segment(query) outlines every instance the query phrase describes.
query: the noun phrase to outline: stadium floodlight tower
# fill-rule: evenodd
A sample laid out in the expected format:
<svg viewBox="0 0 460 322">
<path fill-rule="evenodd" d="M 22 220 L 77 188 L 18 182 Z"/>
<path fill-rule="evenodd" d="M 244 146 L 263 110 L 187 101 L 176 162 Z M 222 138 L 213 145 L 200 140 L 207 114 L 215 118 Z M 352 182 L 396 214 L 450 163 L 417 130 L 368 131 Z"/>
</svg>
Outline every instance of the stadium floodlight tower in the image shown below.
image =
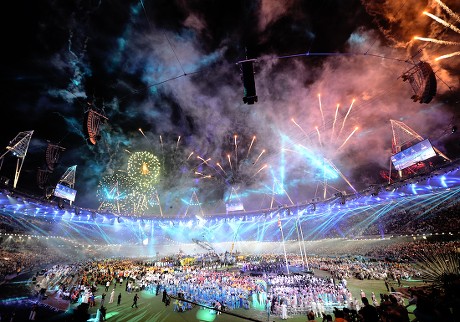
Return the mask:
<svg viewBox="0 0 460 322">
<path fill-rule="evenodd" d="M 29 145 L 32 135 L 34 131 L 27 131 L 21 132 L 11 141 L 7 147 L 6 146 L 7 151 L 3 153 L 0 157 L 1 161 L 0 162 L 0 170 L 3 164 L 4 157 L 10 152 L 17 157 L 17 161 L 14 179 L 13 188 L 16 188 L 19 177 Z"/>
</svg>

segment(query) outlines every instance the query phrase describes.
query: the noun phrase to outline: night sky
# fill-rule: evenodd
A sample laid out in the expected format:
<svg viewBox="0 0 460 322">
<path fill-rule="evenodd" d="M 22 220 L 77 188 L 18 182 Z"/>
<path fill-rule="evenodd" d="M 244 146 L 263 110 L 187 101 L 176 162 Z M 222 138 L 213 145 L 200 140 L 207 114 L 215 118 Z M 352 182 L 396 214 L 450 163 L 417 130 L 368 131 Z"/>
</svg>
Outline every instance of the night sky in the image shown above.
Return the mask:
<svg viewBox="0 0 460 322">
<path fill-rule="evenodd" d="M 146 194 L 150 208 L 142 213 L 159 213 L 154 200 L 160 200 L 163 212 L 180 216 L 200 202 L 205 213 L 225 212 L 225 203 L 241 201 L 247 211 L 281 205 L 305 202 L 324 195 L 324 183 L 327 178 L 327 198 L 339 191 L 354 192 L 343 176 L 357 191 L 385 181 L 379 173 L 388 169 L 392 146 L 391 119 L 403 122 L 453 160 L 460 155 L 460 137 L 451 130 L 459 126 L 460 2 L 453 0 L 409 1 L 337 0 L 307 1 L 288 0 L 236 1 L 19 1 L 8 2 L 2 10 L 1 110 L 0 145 L 4 148 L 21 131 L 34 131 L 18 184 L 18 189 L 43 195 L 36 182 L 37 168 L 45 168 L 45 152 L 48 140 L 65 148 L 55 169 L 49 175 L 47 184 L 53 187 L 68 167 L 77 165 L 75 184 L 77 192 L 76 205 L 97 209 L 102 201 L 97 198 L 98 184 L 105 178 L 127 174 L 128 159 L 136 152 L 147 151 L 159 158 L 160 174 L 151 190 Z M 420 61 L 429 62 L 437 76 L 437 94 L 428 105 L 411 101 L 412 87 L 399 76 Z M 252 105 L 242 103 L 244 94 L 239 61 L 253 58 L 258 102 Z M 84 124 L 85 114 L 91 105 L 109 119 L 100 127 L 100 137 L 95 146 L 88 142 Z M 12 179 L 16 159 L 7 153 L 0 175 Z M 444 40 L 452 43 L 437 43 L 415 40 L 414 36 Z M 423 10 L 444 19 L 450 28 L 425 15 Z M 440 55 L 458 53 L 450 58 L 435 60 Z M 340 170 L 342 177 L 333 168 Z"/>
</svg>

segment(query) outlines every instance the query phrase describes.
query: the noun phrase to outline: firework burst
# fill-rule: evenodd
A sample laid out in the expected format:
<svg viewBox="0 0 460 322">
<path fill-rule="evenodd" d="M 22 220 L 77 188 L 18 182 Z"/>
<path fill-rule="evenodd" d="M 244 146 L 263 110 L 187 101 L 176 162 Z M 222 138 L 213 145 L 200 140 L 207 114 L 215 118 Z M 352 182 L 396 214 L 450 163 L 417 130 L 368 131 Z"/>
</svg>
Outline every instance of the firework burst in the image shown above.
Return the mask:
<svg viewBox="0 0 460 322">
<path fill-rule="evenodd" d="M 143 151 L 141 152 L 136 152 L 131 155 L 128 161 L 128 165 L 127 170 L 128 176 L 134 188 L 135 192 L 140 193 L 146 193 L 153 190 L 159 179 L 160 171 L 160 162 L 156 156 L 149 152 Z"/>
<path fill-rule="evenodd" d="M 125 173 L 121 172 L 116 172 L 112 175 L 107 175 L 102 178 L 99 183 L 96 192 L 97 197 L 100 203 L 99 209 L 102 210 L 112 211 L 120 213 L 121 212 L 125 212 L 130 210 L 129 204 L 130 194 L 132 193 L 133 189 L 131 181 L 128 178 Z"/>
<path fill-rule="evenodd" d="M 198 163 L 194 168 L 194 172 L 199 179 L 214 179 L 219 182 L 223 182 L 231 186 L 236 186 L 241 185 L 248 186 L 257 181 L 258 177 L 268 165 L 263 163 L 266 150 L 257 148 L 257 137 L 238 134 L 232 134 L 224 138 L 221 153 L 216 160 L 199 156 L 196 157 Z"/>
<path fill-rule="evenodd" d="M 460 15 L 454 12 L 445 4 L 439 0 L 435 0 L 438 4 L 448 15 L 454 22 L 449 22 L 431 13 L 427 12 L 423 12 L 424 15 L 429 17 L 444 27 L 453 31 L 460 36 L 460 29 L 455 25 L 460 25 Z M 415 36 L 414 40 L 422 41 L 437 44 L 439 45 L 460 48 L 460 43 L 459 41 L 447 40 L 432 38 L 428 38 Z M 449 58 L 460 55 L 460 51 L 455 51 L 436 57 L 435 60 L 437 61 Z M 459 39 L 457 35 L 457 40 Z"/>
<path fill-rule="evenodd" d="M 323 103 L 321 94 L 318 94 L 318 99 L 317 103 L 321 118 L 320 124 L 316 124 L 313 130 L 309 132 L 305 131 L 298 121 L 291 117 L 292 123 L 297 127 L 306 138 L 296 142 L 291 142 L 292 146 L 288 146 L 285 150 L 295 152 L 309 159 L 311 167 L 316 169 L 313 176 L 317 182 L 322 182 L 326 188 L 327 180 L 334 180 L 340 176 L 351 188 L 354 192 L 355 189 L 350 182 L 334 164 L 334 161 L 338 159 L 340 155 L 355 136 L 359 128 L 354 122 L 353 108 L 355 103 L 355 99 L 343 107 L 339 104 L 330 105 L 330 102 Z M 323 197 L 325 198 L 326 189 L 324 189 L 324 193 Z"/>
<path fill-rule="evenodd" d="M 314 132 L 307 133 L 297 121 L 293 118 L 290 119 L 298 129 L 306 136 L 308 148 L 318 151 L 323 155 L 329 155 L 331 151 L 335 154 L 343 149 L 359 129 L 359 127 L 355 125 L 350 128 L 348 120 L 353 108 L 355 102 L 354 98 L 348 106 L 342 107 L 338 103 L 329 113 L 327 106 L 326 109 L 321 99 L 321 95 L 318 93 L 318 104 L 321 115 L 321 124 L 314 127 Z"/>
</svg>

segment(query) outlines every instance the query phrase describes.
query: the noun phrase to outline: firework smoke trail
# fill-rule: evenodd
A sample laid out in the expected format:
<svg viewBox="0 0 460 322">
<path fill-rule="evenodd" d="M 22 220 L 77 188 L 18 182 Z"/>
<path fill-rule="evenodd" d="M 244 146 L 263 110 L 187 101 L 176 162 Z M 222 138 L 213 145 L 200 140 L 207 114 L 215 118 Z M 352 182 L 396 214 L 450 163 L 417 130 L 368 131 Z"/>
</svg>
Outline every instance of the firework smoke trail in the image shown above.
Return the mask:
<svg viewBox="0 0 460 322">
<path fill-rule="evenodd" d="M 207 176 L 206 175 L 198 171 L 195 171 L 194 174 L 199 175 L 203 177 Z"/>
<path fill-rule="evenodd" d="M 147 138 L 145 134 L 142 129 L 142 128 L 137 129 L 139 130 L 139 131 L 148 142 L 149 144 L 153 145 L 150 141 L 148 137 Z M 165 162 L 164 158 L 165 158 L 162 150 L 162 168 L 164 168 L 164 162 Z M 161 136 L 160 137 L 161 139 Z"/>
<path fill-rule="evenodd" d="M 332 162 L 333 161 L 327 160 L 329 159 L 324 159 L 342 178 L 351 188 L 355 193 L 358 193 L 356 189 L 355 189 L 351 183 L 343 174 Z M 338 190 L 334 188 L 335 190 L 340 191 Z"/>
<path fill-rule="evenodd" d="M 237 166 L 238 163 L 238 156 L 237 151 L 238 147 L 237 142 L 237 136 L 235 133 L 234 138 L 235 154 L 235 162 Z"/>
<path fill-rule="evenodd" d="M 447 13 L 459 23 L 460 23 L 460 16 L 455 13 L 445 4 L 439 0 L 435 0 Z"/>
<path fill-rule="evenodd" d="M 335 130 L 335 126 L 337 118 L 339 108 L 339 104 L 337 104 L 335 115 L 333 123 L 332 130 L 330 138 L 330 141 L 334 140 L 333 139 L 334 134 Z"/>
<path fill-rule="evenodd" d="M 298 146 L 305 150 L 309 153 L 313 153 L 310 149 L 305 146 L 301 144 L 297 144 L 297 146 Z M 298 153 L 297 151 L 294 152 Z"/>
<path fill-rule="evenodd" d="M 225 175 L 227 175 L 227 173 L 226 172 L 220 164 L 221 163 L 216 163 L 217 166 L 222 170 Z"/>
<path fill-rule="evenodd" d="M 245 158 L 248 158 L 252 147 L 254 142 L 256 138 L 256 136 L 253 136 L 252 140 L 249 147 L 247 154 L 247 157 Z"/>
<path fill-rule="evenodd" d="M 258 170 L 252 177 L 254 177 L 264 169 L 268 167 L 268 165 L 266 164 Z"/>
<path fill-rule="evenodd" d="M 291 149 L 284 148 L 283 150 L 289 152 L 291 152 L 299 154 L 299 152 Z"/>
<path fill-rule="evenodd" d="M 319 107 L 321 114 L 323 127 L 325 125 L 325 121 L 323 112 L 322 107 L 321 98 L 321 94 L 318 94 L 319 106 Z"/>
<path fill-rule="evenodd" d="M 272 193 L 271 198 L 270 209 L 274 208 L 273 207 L 275 192 L 275 183 L 274 181 L 272 188 Z"/>
<path fill-rule="evenodd" d="M 456 56 L 460 55 L 460 51 L 456 51 L 458 52 L 455 52 L 441 56 L 440 56 L 436 58 L 435 57 L 435 61 L 437 61 L 448 58 L 455 56 Z"/>
<path fill-rule="evenodd" d="M 444 45 L 460 45 L 460 42 L 456 42 L 450 41 L 441 40 L 430 38 L 424 38 L 415 36 L 414 39 L 429 42 L 431 42 Z M 440 56 L 434 59 L 437 61 L 455 56 L 460 55 L 460 52 L 454 52 L 452 53 Z"/>
<path fill-rule="evenodd" d="M 176 151 L 178 149 L 179 143 L 181 139 L 181 136 L 178 136 L 177 142 L 176 145 Z"/>
<path fill-rule="evenodd" d="M 160 134 L 159 138 L 161 150 L 162 160 L 162 166 L 164 170 L 165 167 L 165 156 L 164 152 L 163 143 L 162 137 Z"/>
<path fill-rule="evenodd" d="M 202 164 L 207 162 L 206 161 L 206 159 L 205 161 L 202 157 L 198 156 L 197 155 L 197 159 L 201 159 L 199 160 L 203 161 Z"/>
<path fill-rule="evenodd" d="M 359 128 L 357 127 L 355 127 L 353 131 L 350 134 L 345 140 L 342 144 L 337 150 L 340 150 L 348 141 Z"/>
<path fill-rule="evenodd" d="M 197 171 L 195 171 L 196 176 L 197 175 L 198 175 L 202 176 L 198 179 L 204 179 L 213 177 L 210 175 L 206 175 Z"/>
<path fill-rule="evenodd" d="M 426 38 L 415 36 L 414 39 L 429 42 L 431 42 L 444 45 L 460 45 L 460 42 L 456 42 L 450 41 L 440 40 L 432 38 Z"/>
<path fill-rule="evenodd" d="M 293 119 L 295 118 L 291 118 L 291 120 L 302 132 L 310 141 L 310 137 L 309 134 L 305 132 L 303 128 Z"/>
<path fill-rule="evenodd" d="M 230 155 L 228 153 L 227 157 L 230 167 L 230 168 L 233 172 L 233 169 Z"/>
<path fill-rule="evenodd" d="M 274 177 L 273 193 L 275 193 L 274 188 L 276 184 L 278 185 L 288 198 L 291 203 L 291 205 L 294 205 L 294 203 L 291 198 L 287 192 L 284 188 L 281 182 L 280 182 L 275 178 Z"/>
<path fill-rule="evenodd" d="M 353 99 L 346 114 L 342 123 L 342 126 L 339 132 L 338 137 L 340 136 L 342 132 L 346 122 L 347 118 L 351 111 L 353 105 L 355 101 L 355 99 Z"/>
<path fill-rule="evenodd" d="M 323 147 L 322 143 L 321 138 L 320 132 L 318 126 L 315 127 L 315 128 L 317 132 L 318 136 L 318 140 L 321 147 Z"/>
<path fill-rule="evenodd" d="M 199 156 L 196 157 L 202 161 L 203 162 L 199 164 L 196 168 L 197 168 L 203 164 L 206 164 L 208 167 L 209 165 L 207 162 L 211 160 L 211 158 L 209 158 L 206 160 Z"/>
<path fill-rule="evenodd" d="M 262 155 L 265 151 L 265 149 L 263 150 L 262 151 L 256 159 L 254 163 L 252 164 L 255 165 L 256 164 Z"/>
<path fill-rule="evenodd" d="M 460 34 L 460 29 L 451 24 L 436 16 L 426 11 L 422 13 L 428 16 L 434 20 L 456 32 Z"/>
<path fill-rule="evenodd" d="M 285 187 L 282 188 L 288 198 L 291 203 L 291 205 L 294 205 L 294 202 L 293 201 L 287 192 L 284 188 Z"/>
<path fill-rule="evenodd" d="M 69 34 L 68 45 L 68 50 L 77 60 L 78 58 L 78 56 L 73 52 L 72 47 L 72 43 L 73 33 L 71 30 Z"/>
</svg>

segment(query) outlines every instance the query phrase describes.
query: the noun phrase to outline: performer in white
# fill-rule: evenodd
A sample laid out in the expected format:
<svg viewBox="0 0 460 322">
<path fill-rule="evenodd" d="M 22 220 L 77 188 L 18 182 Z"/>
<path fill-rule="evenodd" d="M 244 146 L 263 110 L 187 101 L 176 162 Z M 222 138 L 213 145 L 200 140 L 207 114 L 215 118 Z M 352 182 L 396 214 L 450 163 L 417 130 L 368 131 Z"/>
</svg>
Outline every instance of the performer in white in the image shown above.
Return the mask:
<svg viewBox="0 0 460 322">
<path fill-rule="evenodd" d="M 114 302 L 115 290 L 116 289 L 113 289 L 110 295 L 109 303 L 113 303 Z"/>
<path fill-rule="evenodd" d="M 281 318 L 282 320 L 286 320 L 288 318 L 287 313 L 287 306 L 283 301 L 283 304 L 281 306 Z"/>
<path fill-rule="evenodd" d="M 315 317 L 319 317 L 319 315 L 317 309 L 317 304 L 314 299 L 313 299 L 311 303 L 311 310 L 315 313 Z"/>
</svg>

